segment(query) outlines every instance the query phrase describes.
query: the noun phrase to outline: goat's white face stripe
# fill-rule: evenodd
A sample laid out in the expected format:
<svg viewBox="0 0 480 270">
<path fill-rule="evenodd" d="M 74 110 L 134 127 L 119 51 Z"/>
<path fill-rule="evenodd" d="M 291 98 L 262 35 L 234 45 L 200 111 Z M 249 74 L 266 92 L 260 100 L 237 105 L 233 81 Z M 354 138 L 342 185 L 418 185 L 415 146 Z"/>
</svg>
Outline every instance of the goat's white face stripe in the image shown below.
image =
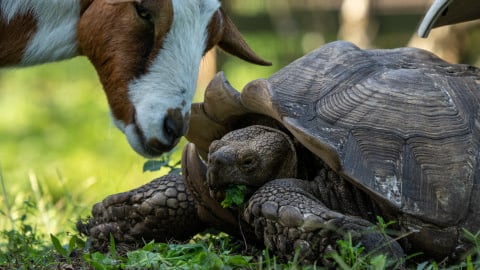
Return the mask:
<svg viewBox="0 0 480 270">
<path fill-rule="evenodd" d="M 24 15 L 31 11 L 37 21 L 37 31 L 33 37 L 29 42 L 20 65 L 30 65 L 70 58 L 76 55 L 77 50 L 76 33 L 76 27 L 80 14 L 80 0 L 49 0 L 45 1 L 39 0 L 0 0 L 0 7 L 3 12 L 3 19 L 7 22 L 11 20 L 17 15 Z"/>
<path fill-rule="evenodd" d="M 172 26 L 164 40 L 162 48 L 146 74 L 131 82 L 129 86 L 130 99 L 136 111 L 136 123 L 146 139 L 155 138 L 163 143 L 168 144 L 164 131 L 163 123 L 168 109 L 182 108 L 182 115 L 186 115 L 190 110 L 192 100 L 196 87 L 199 66 L 206 43 L 208 25 L 213 15 L 220 6 L 219 0 L 172 0 L 174 12 Z M 143 150 L 140 139 L 135 131 L 134 123 L 124 127 L 124 131 L 132 147 L 140 153 L 149 156 Z M 117 125 L 121 130 L 123 125 Z"/>
</svg>

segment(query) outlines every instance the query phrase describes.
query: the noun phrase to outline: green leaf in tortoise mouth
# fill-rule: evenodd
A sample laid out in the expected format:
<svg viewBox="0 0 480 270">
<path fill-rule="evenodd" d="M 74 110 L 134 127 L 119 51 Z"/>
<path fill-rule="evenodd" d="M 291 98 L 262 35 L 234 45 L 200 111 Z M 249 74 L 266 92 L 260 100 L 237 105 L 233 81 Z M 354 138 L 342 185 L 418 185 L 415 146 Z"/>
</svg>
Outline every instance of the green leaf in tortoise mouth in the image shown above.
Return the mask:
<svg viewBox="0 0 480 270">
<path fill-rule="evenodd" d="M 221 202 L 221 206 L 224 208 L 228 208 L 234 206 L 239 206 L 243 204 L 245 199 L 245 196 L 247 191 L 247 187 L 244 185 L 229 185 L 225 190 L 225 199 Z"/>
</svg>

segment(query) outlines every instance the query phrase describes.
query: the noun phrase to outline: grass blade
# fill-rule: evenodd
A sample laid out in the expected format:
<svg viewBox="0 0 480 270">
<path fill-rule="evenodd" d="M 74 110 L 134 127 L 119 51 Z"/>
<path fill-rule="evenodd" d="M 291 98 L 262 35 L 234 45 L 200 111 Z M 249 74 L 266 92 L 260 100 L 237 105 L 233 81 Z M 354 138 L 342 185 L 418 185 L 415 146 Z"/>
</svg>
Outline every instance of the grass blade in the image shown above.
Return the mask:
<svg viewBox="0 0 480 270">
<path fill-rule="evenodd" d="M 9 202 L 9 198 L 8 197 L 4 179 L 3 174 L 3 172 L 1 164 L 0 165 L 0 181 L 2 188 L 2 192 L 4 199 L 6 207 L 6 213 L 5 213 L 9 219 L 11 226 L 12 229 L 15 229 L 15 223 L 13 218 L 11 214 L 12 212 L 11 206 Z"/>
<path fill-rule="evenodd" d="M 62 255 L 62 256 L 66 258 L 70 255 L 68 254 L 69 252 L 65 249 L 64 249 L 59 240 L 59 239 L 52 234 L 50 234 L 51 241 L 56 251 Z"/>
</svg>

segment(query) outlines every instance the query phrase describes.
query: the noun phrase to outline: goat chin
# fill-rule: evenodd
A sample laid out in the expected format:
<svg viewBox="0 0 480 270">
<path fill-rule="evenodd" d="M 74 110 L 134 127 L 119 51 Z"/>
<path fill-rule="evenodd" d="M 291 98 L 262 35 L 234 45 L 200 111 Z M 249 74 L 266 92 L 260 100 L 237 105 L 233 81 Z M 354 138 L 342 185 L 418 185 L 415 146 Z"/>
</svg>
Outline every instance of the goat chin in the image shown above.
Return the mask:
<svg viewBox="0 0 480 270">
<path fill-rule="evenodd" d="M 68 1 L 2 0 L 0 4 L 0 66 L 26 66 L 66 59 L 79 55 L 85 55 L 94 66 L 105 91 L 115 124 L 124 132 L 128 126 L 134 124 L 138 134 L 157 147 L 155 151 L 139 150 L 138 144 L 131 144 L 136 151 L 143 155 L 157 154 L 170 149 L 184 132 L 172 132 L 172 126 L 187 129 L 191 102 L 195 90 L 199 64 L 203 55 L 215 45 L 232 54 L 255 64 L 266 65 L 271 64 L 260 58 L 247 44 L 236 27 L 220 6 L 220 0 L 153 0 L 149 1 L 131 0 L 72 0 Z M 172 111 L 178 111 L 180 117 L 176 117 L 174 122 L 169 118 Z"/>
</svg>

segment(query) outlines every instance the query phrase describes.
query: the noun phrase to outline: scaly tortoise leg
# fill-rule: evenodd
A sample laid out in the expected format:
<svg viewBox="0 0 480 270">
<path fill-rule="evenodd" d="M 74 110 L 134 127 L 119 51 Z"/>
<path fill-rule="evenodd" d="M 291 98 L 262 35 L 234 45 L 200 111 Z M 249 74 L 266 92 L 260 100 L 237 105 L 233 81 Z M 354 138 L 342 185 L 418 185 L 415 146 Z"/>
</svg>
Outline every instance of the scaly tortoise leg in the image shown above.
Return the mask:
<svg viewBox="0 0 480 270">
<path fill-rule="evenodd" d="M 254 193 L 250 199 L 244 213 L 243 219 L 254 228 L 256 236 L 262 240 L 266 246 L 278 256 L 292 260 L 297 249 L 302 260 L 312 261 L 321 260 L 323 255 L 337 245 L 337 240 L 343 239 L 347 232 L 351 233 L 354 244 L 361 242 L 365 249 L 364 254 L 370 252 L 386 254 L 392 258 L 403 258 L 403 251 L 399 244 L 388 236 L 371 229 L 374 225 L 368 221 L 357 217 L 346 215 L 328 209 L 323 203 L 308 192 L 311 182 L 297 179 L 278 179 L 267 183 Z"/>
<path fill-rule="evenodd" d="M 130 247 L 140 246 L 152 240 L 163 242 L 171 240 L 186 240 L 205 229 L 204 223 L 200 221 L 196 211 L 194 198 L 188 190 L 181 175 L 175 173 L 171 173 L 133 190 L 108 196 L 102 201 L 94 205 L 92 211 L 92 217 L 85 222 L 79 221 L 76 228 L 91 239 L 93 248 L 105 251 L 108 247 L 110 233 L 117 243 Z"/>
</svg>

